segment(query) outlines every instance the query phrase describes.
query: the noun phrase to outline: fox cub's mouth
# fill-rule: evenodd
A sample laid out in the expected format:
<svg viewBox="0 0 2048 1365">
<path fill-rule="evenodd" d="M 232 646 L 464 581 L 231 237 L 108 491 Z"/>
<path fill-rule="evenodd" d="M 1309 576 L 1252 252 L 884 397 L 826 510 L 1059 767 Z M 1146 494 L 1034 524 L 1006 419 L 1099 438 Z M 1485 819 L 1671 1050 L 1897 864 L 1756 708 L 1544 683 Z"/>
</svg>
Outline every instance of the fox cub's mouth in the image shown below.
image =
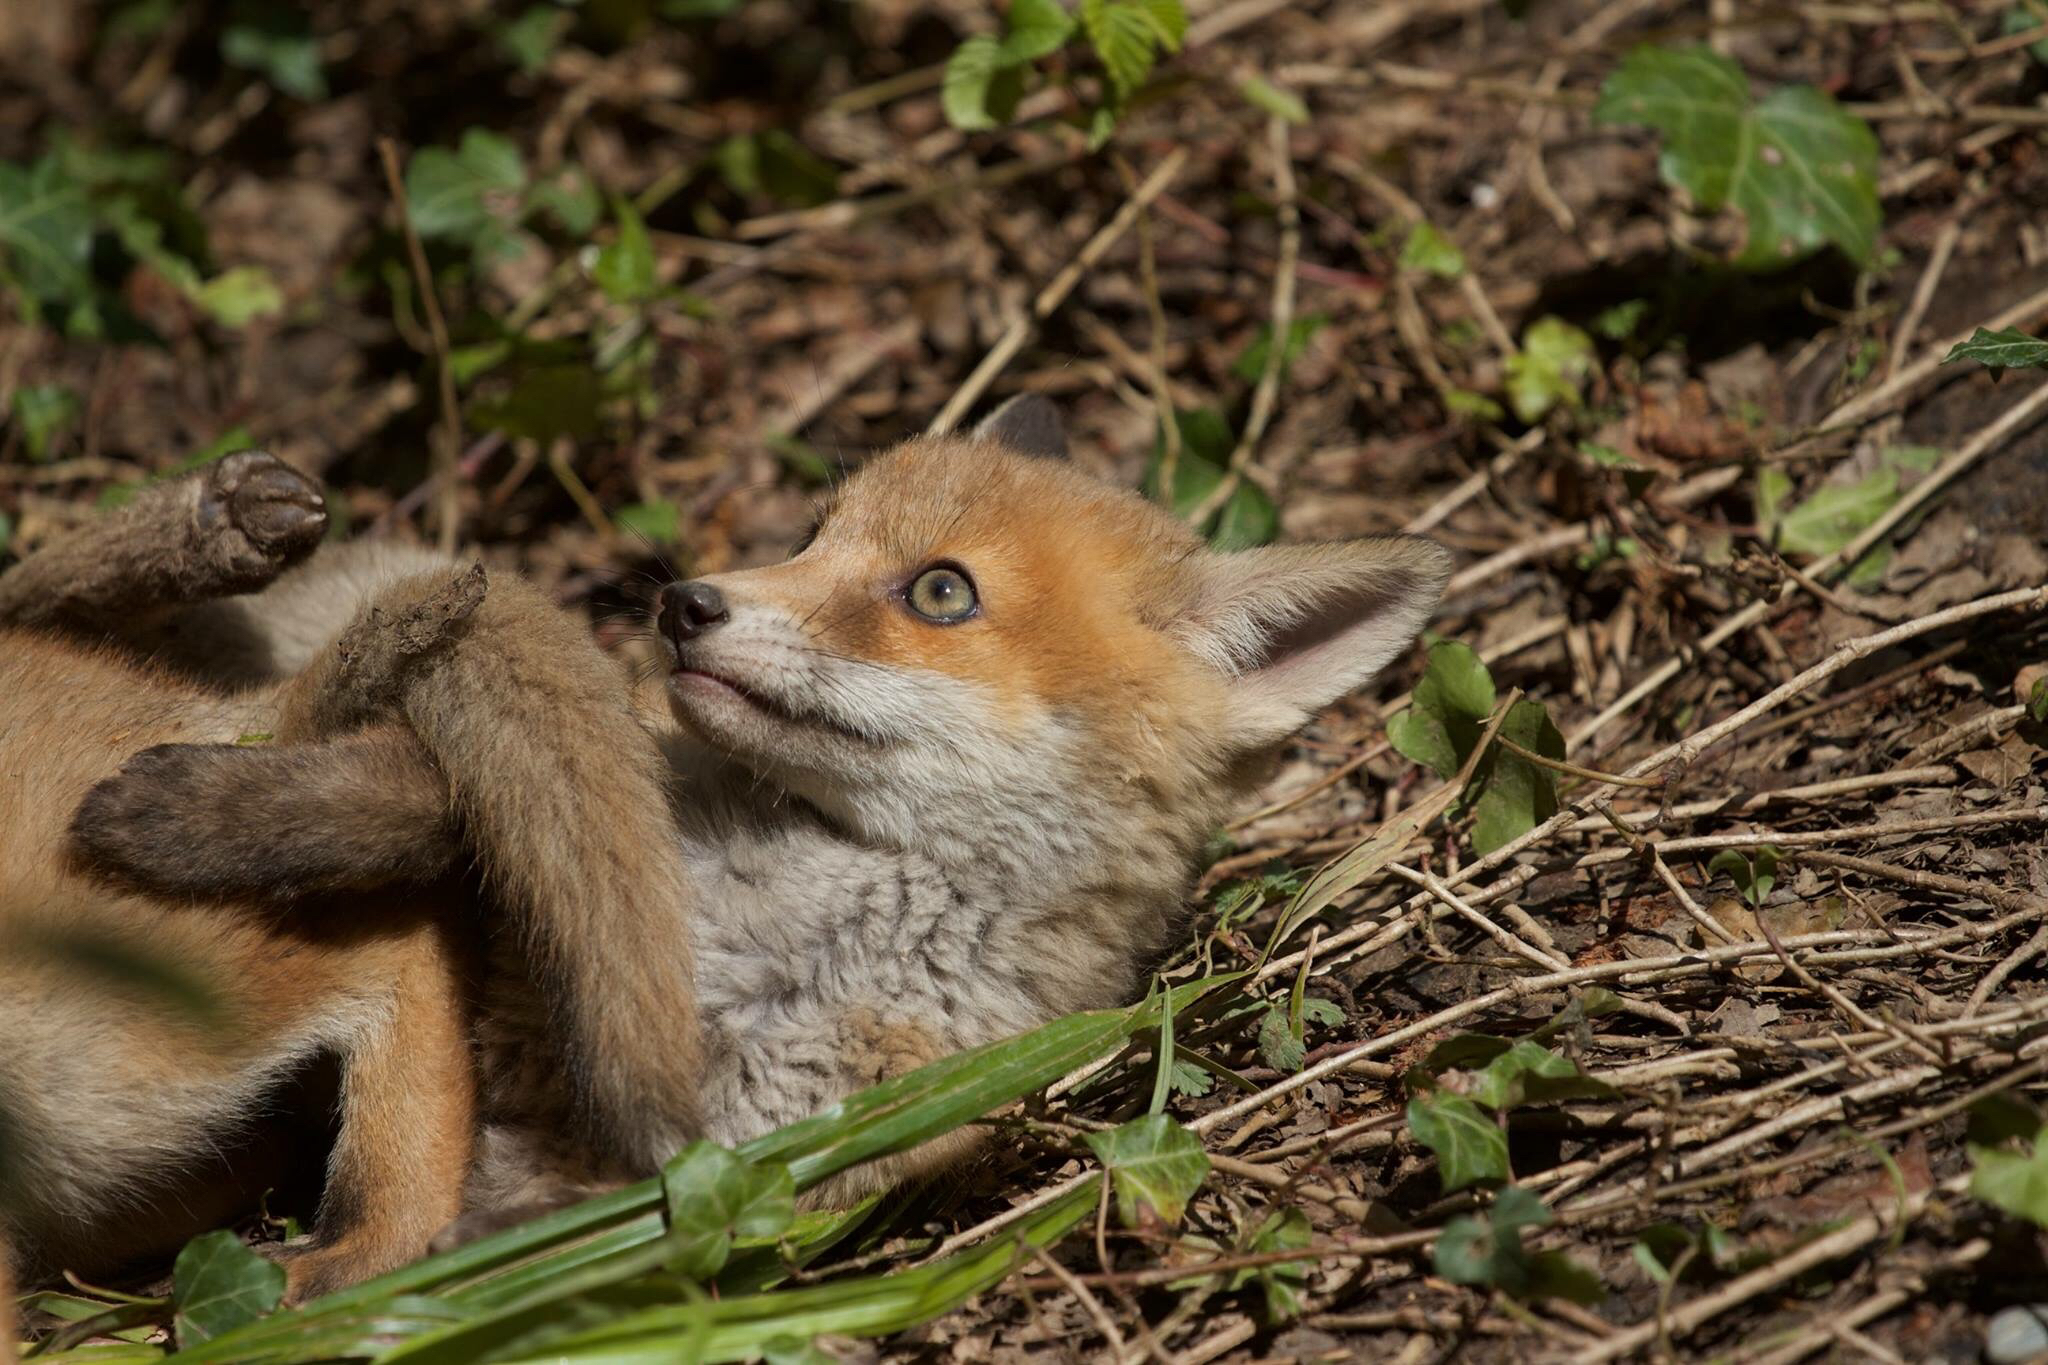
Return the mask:
<svg viewBox="0 0 2048 1365">
<path fill-rule="evenodd" d="M 784 724 L 824 729 L 869 743 L 874 742 L 874 737 L 852 728 L 835 716 L 814 708 L 799 709 L 736 678 L 729 672 L 703 667 L 683 657 L 670 673 L 670 686 L 681 695 L 738 701 Z"/>
</svg>

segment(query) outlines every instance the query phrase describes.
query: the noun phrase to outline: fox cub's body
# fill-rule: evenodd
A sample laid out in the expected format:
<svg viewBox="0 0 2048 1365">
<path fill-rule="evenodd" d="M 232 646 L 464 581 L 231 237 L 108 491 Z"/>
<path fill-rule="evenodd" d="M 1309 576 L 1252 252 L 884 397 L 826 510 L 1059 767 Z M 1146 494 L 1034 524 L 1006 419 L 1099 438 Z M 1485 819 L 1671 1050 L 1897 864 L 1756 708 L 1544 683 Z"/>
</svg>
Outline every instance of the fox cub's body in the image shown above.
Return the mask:
<svg viewBox="0 0 2048 1365">
<path fill-rule="evenodd" d="M 1159 507 L 1044 457 L 1058 432 L 1042 406 L 1006 408 L 973 437 L 924 438 L 873 460 L 838 490 L 808 546 L 787 563 L 669 586 L 656 621 L 669 671 L 638 752 L 601 755 L 627 769 L 660 755 L 675 815 L 655 848 L 613 838 L 621 885 L 661 884 L 665 858 L 681 862 L 667 917 L 694 945 L 696 1000 L 605 993 L 604 963 L 630 977 L 648 947 L 608 923 L 604 909 L 550 887 L 551 815 L 485 799 L 560 742 L 516 722 L 552 665 L 537 652 L 509 671 L 488 619 L 501 587 L 429 648 L 345 651 L 309 667 L 303 733 L 336 736 L 301 745 L 171 749 L 97 793 L 103 809 L 177 811 L 138 840 L 109 827 L 86 843 L 132 885 L 257 895 L 427 875 L 453 857 L 447 812 L 509 896 L 537 920 L 582 914 L 576 925 L 528 928 L 541 943 L 586 942 L 583 973 L 540 974 L 548 1021 L 633 1073 L 701 1019 L 703 1059 L 690 1096 L 707 1136 L 731 1143 L 812 1113 L 853 1091 L 941 1055 L 1127 996 L 1179 926 L 1198 847 L 1286 737 L 1405 648 L 1437 600 L 1447 561 L 1434 545 L 1402 538 L 1219 554 Z M 536 1025 L 488 979 L 478 1003 L 487 1116 L 471 1203 L 519 1198 L 536 1163 L 602 1166 L 549 1140 L 553 1076 L 517 1068 L 514 1050 L 488 1045 Z M 372 832 L 295 792 L 288 764 L 310 764 L 388 816 Z M 616 1085 L 594 1101 L 618 1133 L 663 1134 Z M 274 818 L 265 825 L 209 818 L 223 792 L 258 793 Z M 448 596 L 445 573 L 387 599 L 398 620 Z M 951 1155 L 949 1147 L 851 1174 L 872 1187 Z M 602 801 L 607 776 L 591 766 L 562 771 L 577 801 Z M 208 848 L 204 887 L 193 887 L 173 849 Z M 649 1137 L 612 1145 L 626 1168 L 658 1160 Z M 260 869 L 293 868 L 288 887 Z"/>
</svg>

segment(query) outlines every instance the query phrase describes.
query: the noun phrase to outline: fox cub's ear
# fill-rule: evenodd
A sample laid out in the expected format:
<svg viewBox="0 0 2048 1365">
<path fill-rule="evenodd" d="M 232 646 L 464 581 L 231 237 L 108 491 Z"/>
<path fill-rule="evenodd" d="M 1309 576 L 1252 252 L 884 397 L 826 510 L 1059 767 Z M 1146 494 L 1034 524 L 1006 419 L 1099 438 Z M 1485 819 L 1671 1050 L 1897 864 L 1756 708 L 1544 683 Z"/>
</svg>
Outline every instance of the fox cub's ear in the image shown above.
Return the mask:
<svg viewBox="0 0 2048 1365">
<path fill-rule="evenodd" d="M 1064 459 L 1068 452 L 1063 423 L 1056 406 L 1042 394 L 1026 393 L 1009 399 L 984 418 L 974 429 L 974 437 L 996 441 L 1022 454 Z"/>
<path fill-rule="evenodd" d="M 1191 649 L 1232 677 L 1231 741 L 1247 750 L 1275 744 L 1299 728 L 1318 710 L 1369 680 L 1409 644 L 1435 609 L 1450 571 L 1450 554 L 1430 540 L 1389 536 L 1333 544 L 1271 547 L 1201 557 L 1196 602 L 1180 623 L 1179 634 Z"/>
</svg>

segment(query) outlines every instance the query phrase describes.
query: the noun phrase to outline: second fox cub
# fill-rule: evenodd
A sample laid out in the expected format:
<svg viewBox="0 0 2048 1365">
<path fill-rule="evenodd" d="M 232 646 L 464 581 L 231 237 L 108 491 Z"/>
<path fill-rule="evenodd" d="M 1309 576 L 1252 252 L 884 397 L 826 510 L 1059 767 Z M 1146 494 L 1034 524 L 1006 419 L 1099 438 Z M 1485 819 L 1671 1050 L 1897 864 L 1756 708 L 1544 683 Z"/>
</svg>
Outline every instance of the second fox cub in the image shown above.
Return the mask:
<svg viewBox="0 0 2048 1365">
<path fill-rule="evenodd" d="M 1068 466 L 1056 416 L 1041 399 L 1013 401 L 970 437 L 922 438 L 872 460 L 837 490 L 804 547 L 787 563 L 673 584 L 662 592 L 657 623 L 668 676 L 648 705 L 646 750 L 666 758 L 676 819 L 661 850 L 622 846 L 628 882 L 644 860 L 680 851 L 689 884 L 672 909 L 695 943 L 697 997 L 657 1014 L 596 978 L 567 982 L 585 1009 L 618 1016 L 598 1033 L 618 1047 L 654 1049 L 701 1017 L 705 1063 L 694 1101 L 707 1135 L 728 1144 L 806 1116 L 875 1081 L 1074 1010 L 1120 1002 L 1181 927 L 1200 845 L 1314 712 L 1368 680 L 1411 641 L 1438 601 L 1449 557 L 1431 542 L 1399 537 L 1220 553 L 1160 507 Z M 458 622 L 443 647 L 364 666 L 362 686 L 327 685 L 329 729 L 388 714 L 405 720 L 426 743 L 165 749 L 102 795 L 126 808 L 166 813 L 139 839 L 109 825 L 95 851 L 133 883 L 179 889 L 191 848 L 208 849 L 209 891 L 266 890 L 265 868 L 289 867 L 305 885 L 359 879 L 380 861 L 398 879 L 451 858 L 444 814 L 489 812 L 483 839 L 512 885 L 547 883 L 561 801 L 525 809 L 503 789 L 561 737 L 526 725 L 514 695 L 547 686 L 548 659 L 538 651 L 506 670 L 495 642 Z M 574 1170 L 578 1153 L 549 1150 L 551 1075 L 485 1050 L 485 1092 L 524 1097 L 495 1104 L 473 1190 L 512 1197 L 536 1163 Z M 845 1193 L 951 1158 L 953 1148 L 909 1154 L 849 1173 Z M 644 947 L 615 933 L 602 938 L 623 973 Z M 258 823 L 219 814 L 228 792 L 270 814 Z M 423 604 L 450 590 L 445 572 L 411 588 Z M 507 1013 L 487 993 L 480 1006 L 487 1039 Z M 294 775 L 303 763 L 325 778 L 309 796 Z"/>
</svg>

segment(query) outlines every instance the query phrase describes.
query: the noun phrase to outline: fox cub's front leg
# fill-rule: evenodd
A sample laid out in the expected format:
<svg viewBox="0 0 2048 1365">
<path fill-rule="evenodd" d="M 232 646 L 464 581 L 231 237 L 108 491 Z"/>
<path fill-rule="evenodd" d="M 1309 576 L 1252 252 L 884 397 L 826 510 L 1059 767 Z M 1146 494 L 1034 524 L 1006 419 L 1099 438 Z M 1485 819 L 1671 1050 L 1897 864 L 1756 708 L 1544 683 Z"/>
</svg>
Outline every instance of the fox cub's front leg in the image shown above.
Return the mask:
<svg viewBox="0 0 2048 1365">
<path fill-rule="evenodd" d="M 156 609 L 258 590 L 318 546 L 328 520 L 316 484 L 267 452 L 248 451 L 224 457 L 185 477 L 144 488 L 125 506 L 37 549 L 0 577 L 0 624 L 73 626 L 125 635 L 146 624 Z"/>
</svg>

